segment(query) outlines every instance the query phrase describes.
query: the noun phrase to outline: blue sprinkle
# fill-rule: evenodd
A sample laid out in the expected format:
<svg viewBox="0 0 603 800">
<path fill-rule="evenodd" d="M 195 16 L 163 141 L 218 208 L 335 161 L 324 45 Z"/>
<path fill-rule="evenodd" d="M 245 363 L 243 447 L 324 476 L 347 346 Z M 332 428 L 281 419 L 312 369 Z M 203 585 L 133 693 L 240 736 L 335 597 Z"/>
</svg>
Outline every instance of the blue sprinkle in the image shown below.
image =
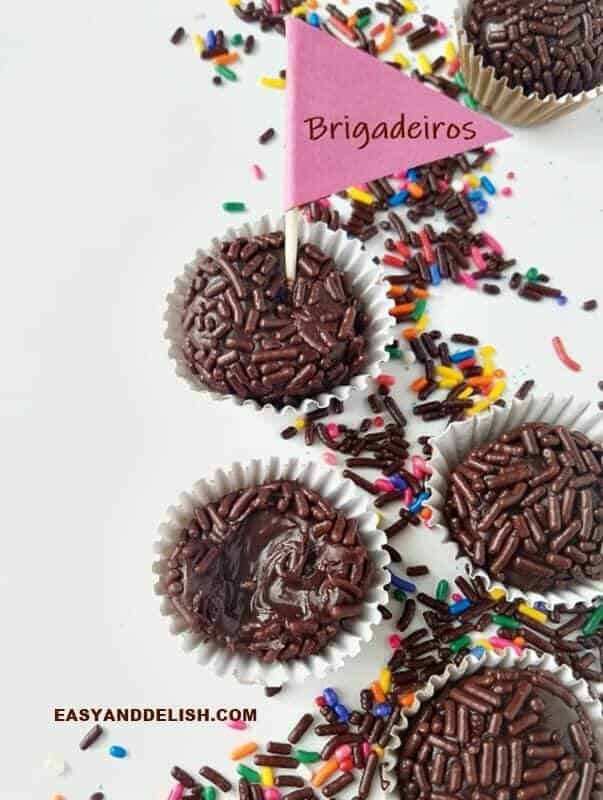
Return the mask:
<svg viewBox="0 0 603 800">
<path fill-rule="evenodd" d="M 211 51 L 215 48 L 216 44 L 216 36 L 213 30 L 208 30 L 205 41 L 206 49 Z"/>
<path fill-rule="evenodd" d="M 437 264 L 433 264 L 429 266 L 429 270 L 431 278 L 431 282 L 434 286 L 438 286 L 441 282 L 441 278 L 440 271 Z"/>
<path fill-rule="evenodd" d="M 490 179 L 486 175 L 482 175 L 480 179 L 480 184 L 488 194 L 492 195 L 496 195 L 496 188 Z"/>
<path fill-rule="evenodd" d="M 127 752 L 125 748 L 117 745 L 114 745 L 109 748 L 109 753 L 112 757 L 122 759 L 127 756 Z"/>
<path fill-rule="evenodd" d="M 482 191 L 477 189 L 473 189 L 467 193 L 467 198 L 471 201 L 479 201 L 484 199 Z"/>
<path fill-rule="evenodd" d="M 338 717 L 339 721 L 343 722 L 347 722 L 350 717 L 350 713 L 346 707 L 340 703 L 336 703 L 333 708 Z"/>
<path fill-rule="evenodd" d="M 308 15 L 307 20 L 309 23 L 315 27 L 320 27 L 320 19 L 319 15 L 315 12 L 313 12 Z"/>
<path fill-rule="evenodd" d="M 339 703 L 339 699 L 337 693 L 333 688 L 328 687 L 323 690 L 323 697 L 326 702 L 330 707 L 334 707 Z"/>
<path fill-rule="evenodd" d="M 538 610 L 543 612 L 547 612 L 549 610 L 547 605 L 545 602 L 541 601 L 537 601 L 534 605 L 534 607 Z"/>
<path fill-rule="evenodd" d="M 472 604 L 466 597 L 448 606 L 448 610 L 451 615 L 455 616 L 459 615 L 470 608 Z"/>
<path fill-rule="evenodd" d="M 479 214 L 484 214 L 488 209 L 488 204 L 486 200 L 481 200 L 476 203 L 476 209 Z"/>
<path fill-rule="evenodd" d="M 561 295 L 556 298 L 557 303 L 561 306 L 565 306 L 568 302 L 568 298 L 564 295 Z"/>
<path fill-rule="evenodd" d="M 412 181 L 410 182 L 415 182 L 419 179 L 419 175 L 417 170 L 415 169 L 411 169 L 407 170 L 406 175 L 407 180 Z"/>
<path fill-rule="evenodd" d="M 406 592 L 412 593 L 416 593 L 416 585 L 397 576 L 390 571 L 391 584 L 396 588 Z"/>
<path fill-rule="evenodd" d="M 404 478 L 398 474 L 393 475 L 389 476 L 389 480 L 396 489 L 402 491 L 408 488 L 408 484 Z"/>
<path fill-rule="evenodd" d="M 372 711 L 373 715 L 381 717 L 389 716 L 392 712 L 393 708 L 391 704 L 383 702 L 385 703 L 380 703 L 373 706 Z"/>
<path fill-rule="evenodd" d="M 388 202 L 388 206 L 393 207 L 398 206 L 404 203 L 410 194 L 406 190 L 402 190 L 389 197 L 387 201 Z"/>
<path fill-rule="evenodd" d="M 473 655 L 476 659 L 480 659 L 484 656 L 485 652 L 485 648 L 483 646 L 479 645 L 474 647 L 469 651 L 471 655 Z"/>
<path fill-rule="evenodd" d="M 475 349 L 472 348 L 464 350 L 455 352 L 450 354 L 450 360 L 453 362 L 460 362 L 475 356 Z"/>
</svg>

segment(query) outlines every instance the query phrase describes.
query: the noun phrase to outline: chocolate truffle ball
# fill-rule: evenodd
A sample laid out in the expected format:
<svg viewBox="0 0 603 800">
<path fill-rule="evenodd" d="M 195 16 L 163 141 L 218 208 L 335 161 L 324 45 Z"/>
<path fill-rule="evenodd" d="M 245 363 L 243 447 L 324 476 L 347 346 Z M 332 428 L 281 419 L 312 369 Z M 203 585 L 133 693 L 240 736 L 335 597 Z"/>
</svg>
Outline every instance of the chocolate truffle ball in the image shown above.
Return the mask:
<svg viewBox="0 0 603 800">
<path fill-rule="evenodd" d="M 367 336 L 370 320 L 347 284 L 346 278 L 329 256 L 313 244 L 300 245 L 296 278 L 292 286 L 287 285 L 284 268 L 284 239 L 282 231 L 268 234 L 222 242 L 214 255 L 199 257 L 196 263 L 196 274 L 189 288 L 182 315 L 184 338 L 181 351 L 190 369 L 202 384 L 213 391 L 280 407 L 289 404 L 297 407 L 305 399 L 348 383 L 365 368 L 367 357 Z"/>
<path fill-rule="evenodd" d="M 485 65 L 494 67 L 496 77 L 505 79 L 511 88 L 520 86 L 526 96 L 536 93 L 539 97 L 572 95 L 597 87 L 601 82 L 603 71 L 603 3 L 599 0 L 588 0 L 584 2 L 545 0 L 473 0 L 466 24 L 467 38 L 474 46 L 475 52 L 482 56 Z"/>
<path fill-rule="evenodd" d="M 274 481 L 229 494 L 217 501 L 194 509 L 194 516 L 170 555 L 165 579 L 171 600 L 192 631 L 201 634 L 204 641 L 214 641 L 231 650 L 243 651 L 266 663 L 304 658 L 319 652 L 337 635 L 345 621 L 359 616 L 374 575 L 372 561 L 358 534 L 357 520 L 345 518 L 327 501 L 316 492 L 295 481 Z"/>
<path fill-rule="evenodd" d="M 586 579 L 601 579 L 603 575 L 603 492 L 602 447 L 582 434 L 563 427 L 537 422 L 525 424 L 474 450 L 455 468 L 450 477 L 444 514 L 450 533 L 473 563 L 494 578 L 525 590 L 544 591 L 565 586 Z"/>
</svg>

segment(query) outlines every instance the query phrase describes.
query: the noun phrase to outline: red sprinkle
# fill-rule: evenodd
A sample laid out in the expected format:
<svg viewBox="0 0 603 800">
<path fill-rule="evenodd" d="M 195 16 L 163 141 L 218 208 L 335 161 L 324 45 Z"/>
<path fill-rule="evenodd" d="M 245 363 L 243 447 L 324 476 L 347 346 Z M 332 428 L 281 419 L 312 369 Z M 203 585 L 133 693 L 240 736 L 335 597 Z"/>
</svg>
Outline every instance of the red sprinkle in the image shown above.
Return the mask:
<svg viewBox="0 0 603 800">
<path fill-rule="evenodd" d="M 573 371 L 578 372 L 582 370 L 582 366 L 569 356 L 561 339 L 557 336 L 552 339 L 553 348 L 560 361 L 569 369 Z"/>
<path fill-rule="evenodd" d="M 373 423 L 375 427 L 383 427 L 384 423 L 384 419 L 380 416 L 377 416 L 373 418 Z"/>
</svg>

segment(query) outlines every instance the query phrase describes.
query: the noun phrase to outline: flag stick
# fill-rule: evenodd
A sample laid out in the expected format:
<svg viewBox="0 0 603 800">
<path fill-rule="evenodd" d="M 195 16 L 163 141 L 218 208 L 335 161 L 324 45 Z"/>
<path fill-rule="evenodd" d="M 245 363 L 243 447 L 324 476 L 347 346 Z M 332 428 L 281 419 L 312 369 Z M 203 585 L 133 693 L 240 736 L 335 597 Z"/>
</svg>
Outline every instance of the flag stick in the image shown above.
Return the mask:
<svg viewBox="0 0 603 800">
<path fill-rule="evenodd" d="M 296 275 L 296 270 L 298 243 L 298 230 L 299 214 L 298 209 L 295 207 L 286 212 L 285 217 L 285 267 L 286 277 L 289 284 L 294 282 Z"/>
</svg>

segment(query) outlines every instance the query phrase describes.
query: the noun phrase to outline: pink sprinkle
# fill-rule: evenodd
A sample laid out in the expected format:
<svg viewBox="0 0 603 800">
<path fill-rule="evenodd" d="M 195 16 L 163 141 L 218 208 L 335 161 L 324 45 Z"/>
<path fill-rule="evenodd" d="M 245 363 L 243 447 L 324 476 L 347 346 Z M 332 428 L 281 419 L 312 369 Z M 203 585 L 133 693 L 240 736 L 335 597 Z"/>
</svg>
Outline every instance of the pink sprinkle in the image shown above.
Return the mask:
<svg viewBox="0 0 603 800">
<path fill-rule="evenodd" d="M 435 31 L 442 37 L 446 36 L 448 32 L 446 26 L 442 21 L 438 21 L 437 25 L 435 27 Z"/>
<path fill-rule="evenodd" d="M 384 419 L 380 416 L 377 416 L 373 418 L 373 423 L 375 427 L 383 427 L 384 423 Z"/>
<path fill-rule="evenodd" d="M 376 36 L 382 32 L 385 28 L 385 22 L 381 22 L 376 25 L 370 30 L 370 36 Z"/>
<path fill-rule="evenodd" d="M 463 270 L 459 270 L 459 275 L 461 280 L 468 288 L 475 289 L 477 288 L 477 282 L 467 271 Z"/>
<path fill-rule="evenodd" d="M 178 782 L 172 789 L 169 796 L 168 800 L 181 800 L 184 792 L 184 785 Z"/>
<path fill-rule="evenodd" d="M 394 376 L 389 374 L 380 374 L 376 379 L 376 383 L 379 385 L 392 386 L 397 382 Z"/>
<path fill-rule="evenodd" d="M 401 171 L 394 172 L 392 176 L 394 178 L 398 180 L 401 180 L 405 178 L 406 174 L 406 170 L 399 170 Z"/>
<path fill-rule="evenodd" d="M 407 22 L 401 26 L 397 29 L 397 34 L 401 36 L 403 36 L 412 31 L 414 26 L 412 22 Z"/>
<path fill-rule="evenodd" d="M 496 154 L 496 152 L 497 152 L 495 147 L 492 146 L 486 149 L 486 153 L 488 156 L 492 156 Z"/>
<path fill-rule="evenodd" d="M 229 727 L 236 730 L 244 730 L 247 728 L 247 724 L 244 722 L 240 720 L 232 720 L 234 721 L 229 721 L 225 724 Z"/>
<path fill-rule="evenodd" d="M 281 794 L 279 790 L 273 787 L 268 787 L 263 789 L 263 795 L 265 800 L 280 800 Z"/>
<path fill-rule="evenodd" d="M 264 177 L 264 173 L 260 166 L 254 163 L 253 168 L 253 173 L 255 178 L 261 181 Z"/>
<path fill-rule="evenodd" d="M 388 642 L 389 646 L 393 649 L 397 649 L 401 646 L 402 642 L 401 637 L 395 634 L 391 634 L 388 638 Z"/>
<path fill-rule="evenodd" d="M 339 761 L 344 760 L 350 756 L 352 752 L 350 745 L 346 744 L 339 746 L 335 751 L 335 758 Z"/>
<path fill-rule="evenodd" d="M 365 759 L 370 755 L 372 749 L 371 746 L 368 741 L 364 741 L 362 744 L 362 752 Z"/>
<path fill-rule="evenodd" d="M 457 602 L 463 599 L 464 599 L 462 594 L 458 593 L 453 593 L 451 597 L 451 599 L 455 602 Z"/>
<path fill-rule="evenodd" d="M 499 255 L 503 255 L 504 250 L 501 244 L 491 235 L 485 232 L 481 232 L 481 238 L 486 245 L 494 252 Z"/>
<path fill-rule="evenodd" d="M 340 433 L 339 426 L 335 423 L 328 423 L 325 427 L 328 436 L 333 440 L 337 439 Z"/>
<path fill-rule="evenodd" d="M 385 479 L 378 479 L 374 481 L 374 486 L 378 491 L 383 492 L 387 492 L 394 491 L 395 488 L 391 482 Z"/>
<path fill-rule="evenodd" d="M 447 181 L 441 180 L 439 182 L 439 188 L 440 192 L 445 192 L 447 191 L 449 187 L 449 183 Z"/>
<path fill-rule="evenodd" d="M 331 207 L 331 203 L 329 199 L 330 198 L 324 197 L 323 198 L 319 198 L 318 203 L 321 207 L 325 208 L 329 208 Z"/>
<path fill-rule="evenodd" d="M 422 457 L 414 454 L 411 458 L 411 462 L 414 476 L 420 479 L 425 475 L 431 474 L 431 467 L 427 463 Z"/>
<path fill-rule="evenodd" d="M 273 14 L 279 14 L 281 11 L 281 0 L 270 0 L 270 4 L 272 9 Z"/>
<path fill-rule="evenodd" d="M 332 451 L 328 451 L 324 453 L 323 452 L 322 457 L 324 462 L 332 466 L 338 465 L 337 457 Z"/>
<path fill-rule="evenodd" d="M 482 270 L 487 269 L 487 265 L 485 260 L 481 252 L 478 247 L 472 246 L 470 250 L 471 257 L 477 269 Z"/>
<path fill-rule="evenodd" d="M 513 642 L 504 638 L 495 636 L 491 636 L 488 640 L 494 647 L 500 649 L 504 649 L 508 647 L 512 649 L 517 655 L 521 655 L 523 651 L 522 648 L 517 645 Z"/>
<path fill-rule="evenodd" d="M 413 493 L 411 488 L 409 487 L 404 490 L 403 504 L 408 507 L 412 504 L 413 498 Z"/>
<path fill-rule="evenodd" d="M 511 197 L 513 193 L 512 189 L 509 187 L 504 186 L 501 190 L 501 195 L 505 197 Z"/>
</svg>

